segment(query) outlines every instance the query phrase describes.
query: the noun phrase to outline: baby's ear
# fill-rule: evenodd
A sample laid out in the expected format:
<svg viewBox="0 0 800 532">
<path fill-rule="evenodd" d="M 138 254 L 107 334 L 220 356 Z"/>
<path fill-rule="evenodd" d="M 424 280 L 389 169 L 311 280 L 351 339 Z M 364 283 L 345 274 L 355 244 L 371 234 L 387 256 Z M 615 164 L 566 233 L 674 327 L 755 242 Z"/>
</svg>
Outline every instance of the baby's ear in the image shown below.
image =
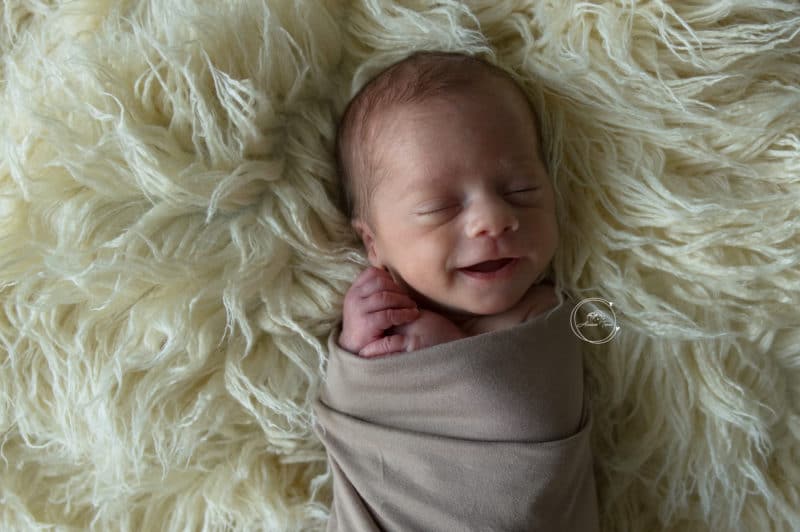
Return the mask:
<svg viewBox="0 0 800 532">
<path fill-rule="evenodd" d="M 375 236 L 373 231 L 369 225 L 364 221 L 360 219 L 355 219 L 350 223 L 361 239 L 367 252 L 369 262 L 374 266 L 381 269 L 383 265 L 380 259 L 375 240 Z"/>
</svg>

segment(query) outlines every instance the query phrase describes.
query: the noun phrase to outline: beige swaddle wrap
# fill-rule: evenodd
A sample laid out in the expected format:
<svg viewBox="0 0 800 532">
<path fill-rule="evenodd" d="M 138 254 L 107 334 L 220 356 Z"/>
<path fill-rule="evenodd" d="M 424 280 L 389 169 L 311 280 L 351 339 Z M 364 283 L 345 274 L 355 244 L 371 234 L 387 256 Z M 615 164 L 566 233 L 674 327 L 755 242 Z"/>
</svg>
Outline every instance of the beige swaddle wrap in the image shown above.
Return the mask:
<svg viewBox="0 0 800 532">
<path fill-rule="evenodd" d="M 598 514 L 589 438 L 591 417 L 583 390 L 582 361 L 577 339 L 570 329 L 570 300 L 560 306 L 512 328 L 471 337 L 412 352 L 366 359 L 337 347 L 338 328 L 328 337 L 329 357 L 326 381 L 313 408 L 318 420 L 314 429 L 325 445 L 333 472 L 334 501 L 327 529 L 348 532 L 373 531 L 598 531 Z"/>
</svg>

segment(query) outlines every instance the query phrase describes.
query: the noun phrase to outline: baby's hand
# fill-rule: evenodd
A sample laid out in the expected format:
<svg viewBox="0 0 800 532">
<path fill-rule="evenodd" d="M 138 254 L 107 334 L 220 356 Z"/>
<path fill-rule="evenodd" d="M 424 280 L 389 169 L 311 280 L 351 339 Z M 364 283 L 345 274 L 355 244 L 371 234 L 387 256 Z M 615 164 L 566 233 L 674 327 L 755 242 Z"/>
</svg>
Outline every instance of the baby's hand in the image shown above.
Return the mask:
<svg viewBox="0 0 800 532">
<path fill-rule="evenodd" d="M 392 278 L 388 272 L 374 267 L 369 267 L 359 275 L 345 296 L 344 302 L 342 331 L 338 343 L 344 349 L 362 356 L 377 356 L 407 350 L 407 338 L 400 334 L 385 335 L 385 331 L 395 326 L 406 324 L 416 319 L 421 314 L 415 302 Z"/>
</svg>

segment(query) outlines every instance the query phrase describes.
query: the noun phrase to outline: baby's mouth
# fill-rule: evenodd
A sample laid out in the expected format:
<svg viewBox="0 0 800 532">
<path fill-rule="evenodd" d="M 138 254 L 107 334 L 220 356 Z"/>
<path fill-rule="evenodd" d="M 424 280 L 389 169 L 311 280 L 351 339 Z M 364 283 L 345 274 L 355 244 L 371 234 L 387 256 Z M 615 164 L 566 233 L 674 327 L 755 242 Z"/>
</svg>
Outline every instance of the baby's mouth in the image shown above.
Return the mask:
<svg viewBox="0 0 800 532">
<path fill-rule="evenodd" d="M 503 259 L 487 261 L 479 263 L 461 269 L 474 272 L 493 272 L 501 269 L 507 265 L 515 259 L 512 258 L 503 258 Z"/>
</svg>

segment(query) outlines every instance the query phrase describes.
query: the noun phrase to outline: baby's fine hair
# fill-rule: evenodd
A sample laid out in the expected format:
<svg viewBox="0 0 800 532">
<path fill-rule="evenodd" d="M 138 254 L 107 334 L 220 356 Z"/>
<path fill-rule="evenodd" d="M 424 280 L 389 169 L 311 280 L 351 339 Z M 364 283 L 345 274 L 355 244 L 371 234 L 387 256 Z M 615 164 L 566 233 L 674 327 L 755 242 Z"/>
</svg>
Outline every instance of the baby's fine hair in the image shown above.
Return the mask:
<svg viewBox="0 0 800 532">
<path fill-rule="evenodd" d="M 510 74 L 499 67 L 479 58 L 460 53 L 444 52 L 416 52 L 383 71 L 365 85 L 348 104 L 340 122 L 335 143 L 336 166 L 343 190 L 344 210 L 349 220 L 369 218 L 368 205 L 380 177 L 372 140 L 376 135 L 378 123 L 375 119 L 395 105 L 418 103 L 452 90 L 473 87 L 488 76 L 511 82 L 529 104 L 534 120 L 538 122 L 537 116 L 523 91 Z"/>
</svg>

